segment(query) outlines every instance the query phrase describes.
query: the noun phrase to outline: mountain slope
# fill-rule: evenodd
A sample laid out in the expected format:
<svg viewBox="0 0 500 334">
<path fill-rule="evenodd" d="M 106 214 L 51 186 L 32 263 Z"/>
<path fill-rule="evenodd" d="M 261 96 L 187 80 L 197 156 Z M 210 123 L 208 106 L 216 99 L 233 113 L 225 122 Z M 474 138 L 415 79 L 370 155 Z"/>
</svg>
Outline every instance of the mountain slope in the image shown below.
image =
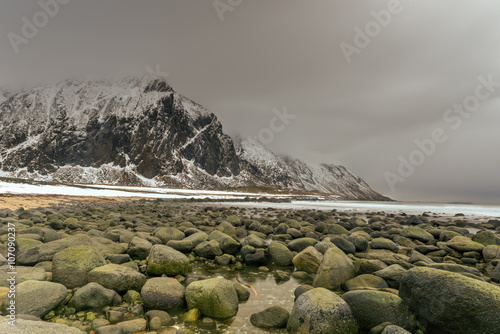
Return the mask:
<svg viewBox="0 0 500 334">
<path fill-rule="evenodd" d="M 157 186 L 211 189 L 248 186 L 270 186 L 287 190 L 311 191 L 336 194 L 348 199 L 386 199 L 374 191 L 358 177 L 343 167 L 326 165 L 310 166 L 299 160 L 279 157 L 258 142 L 251 140 L 238 141 L 236 149 L 233 140 L 222 131 L 222 126 L 215 116 L 199 105 L 178 93 L 164 80 L 146 78 L 130 78 L 114 81 L 90 81 L 68 80 L 55 85 L 40 87 L 14 95 L 0 103 L 0 175 L 29 179 L 69 182 Z"/>
<path fill-rule="evenodd" d="M 315 165 L 306 163 L 301 160 L 289 157 L 281 157 L 276 155 L 256 140 L 249 138 L 244 139 L 237 139 L 235 142 L 236 150 L 241 159 L 248 163 L 254 171 L 269 179 L 271 183 L 274 187 L 297 189 L 306 191 L 337 194 L 345 198 L 354 199 L 377 200 L 388 200 L 370 188 L 366 182 L 343 166 L 339 166 L 326 164 Z"/>
</svg>

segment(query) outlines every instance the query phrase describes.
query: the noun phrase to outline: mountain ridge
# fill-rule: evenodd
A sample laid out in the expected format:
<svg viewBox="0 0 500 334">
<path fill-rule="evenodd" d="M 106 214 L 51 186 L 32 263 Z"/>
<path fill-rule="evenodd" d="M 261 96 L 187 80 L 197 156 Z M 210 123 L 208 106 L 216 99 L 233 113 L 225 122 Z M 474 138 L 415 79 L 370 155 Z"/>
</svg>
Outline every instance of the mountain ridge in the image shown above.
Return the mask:
<svg viewBox="0 0 500 334">
<path fill-rule="evenodd" d="M 281 189 L 332 193 L 346 199 L 388 199 L 374 191 L 361 179 L 344 167 L 325 164 L 317 166 L 309 165 L 297 159 L 279 157 L 259 142 L 246 140 L 236 143 L 223 131 L 222 125 L 214 114 L 176 91 L 163 79 L 147 77 L 139 78 L 129 77 L 118 80 L 67 80 L 54 85 L 41 86 L 10 96 L 0 103 L 0 172 L 3 176 L 49 181 L 155 186 L 216 189 L 220 188 L 269 185 Z M 263 164 L 262 156 L 275 164 L 271 165 Z"/>
</svg>

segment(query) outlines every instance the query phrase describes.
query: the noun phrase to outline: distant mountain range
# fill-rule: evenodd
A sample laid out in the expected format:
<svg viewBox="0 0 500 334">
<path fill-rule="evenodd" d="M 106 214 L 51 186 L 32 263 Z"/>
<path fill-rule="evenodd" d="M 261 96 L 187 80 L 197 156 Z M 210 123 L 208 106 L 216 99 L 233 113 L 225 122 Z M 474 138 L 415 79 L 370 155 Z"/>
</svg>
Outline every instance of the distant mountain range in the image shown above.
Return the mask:
<svg viewBox="0 0 500 334">
<path fill-rule="evenodd" d="M 362 179 L 343 167 L 326 164 L 311 165 L 294 158 L 278 156 L 254 139 L 239 139 L 234 141 L 223 132 L 221 124 L 214 115 L 196 103 L 178 93 L 164 80 L 144 77 L 116 80 L 88 81 L 68 80 L 55 85 L 39 87 L 14 95 L 0 90 L 0 175 L 19 178 L 49 181 L 84 183 L 179 187 L 183 188 L 220 189 L 247 187 L 273 188 L 288 191 L 328 193 L 337 195 L 344 199 L 389 200 L 370 188 Z"/>
</svg>

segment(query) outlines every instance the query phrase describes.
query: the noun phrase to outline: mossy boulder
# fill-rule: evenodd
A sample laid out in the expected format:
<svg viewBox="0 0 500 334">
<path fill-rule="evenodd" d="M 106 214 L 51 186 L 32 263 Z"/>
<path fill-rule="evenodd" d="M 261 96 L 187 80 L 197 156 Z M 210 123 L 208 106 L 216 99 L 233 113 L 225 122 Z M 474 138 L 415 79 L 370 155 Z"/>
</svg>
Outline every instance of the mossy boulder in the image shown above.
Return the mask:
<svg viewBox="0 0 500 334">
<path fill-rule="evenodd" d="M 321 287 L 333 290 L 340 290 L 341 284 L 356 276 L 356 272 L 353 263 L 345 253 L 337 247 L 335 246 L 327 250 L 324 255 L 320 266 L 313 282 L 313 287 Z"/>
<path fill-rule="evenodd" d="M 99 284 L 92 282 L 78 289 L 77 289 L 75 293 L 71 299 L 68 304 L 69 307 L 75 308 L 76 311 L 86 310 L 90 310 L 101 311 L 102 308 L 106 306 L 116 305 L 120 303 L 122 299 L 114 290 L 104 288 L 104 287 Z"/>
<path fill-rule="evenodd" d="M 380 291 L 366 290 L 358 290 L 345 293 L 342 297 L 350 307 L 352 312 L 358 323 L 361 331 L 368 332 L 372 328 L 384 322 L 390 322 L 411 331 L 417 326 L 416 319 L 409 309 L 405 302 L 398 296 L 392 293 Z"/>
<path fill-rule="evenodd" d="M 302 294 L 297 298 L 290 316 L 287 326 L 288 331 L 293 333 L 308 334 L 320 334 L 324 333 L 335 334 L 358 334 L 358 325 L 356 320 L 353 315 L 349 306 L 344 300 L 333 292 L 323 288 L 315 288 Z"/>
<path fill-rule="evenodd" d="M 58 283 L 42 281 L 26 281 L 16 286 L 15 305 L 17 314 L 32 315 L 41 318 L 61 304 L 66 298 L 68 293 L 66 287 L 63 285 Z M 7 309 L 10 305 L 11 298 L 7 295 L 3 300 L 2 305 L 2 309 L 4 313 L 8 312 Z"/>
<path fill-rule="evenodd" d="M 268 248 L 268 252 L 273 263 L 279 266 L 291 266 L 292 264 L 293 254 L 288 248 L 288 247 L 281 243 L 276 241 L 274 241 L 269 244 Z"/>
<path fill-rule="evenodd" d="M 237 314 L 239 301 L 236 291 L 231 282 L 221 278 L 216 278 L 193 282 L 186 287 L 186 300 L 188 309 L 198 308 L 202 314 L 209 317 L 221 319 L 225 319 L 233 317 Z"/>
<path fill-rule="evenodd" d="M 219 244 L 221 249 L 224 253 L 231 254 L 235 254 L 240 248 L 240 243 L 238 242 L 230 236 L 222 232 L 218 231 L 214 231 L 209 235 L 208 240 L 216 240 Z"/>
<path fill-rule="evenodd" d="M 399 294 L 413 312 L 428 322 L 429 332 L 437 332 L 445 334 L 473 334 L 496 333 L 500 327 L 500 319 L 498 311 L 500 307 L 500 288 L 489 283 L 474 279 L 458 274 L 425 267 L 417 267 L 410 270 L 402 277 Z"/>
<path fill-rule="evenodd" d="M 81 287 L 88 283 L 87 277 L 89 272 L 95 268 L 105 265 L 106 263 L 104 258 L 98 250 L 92 247 L 83 245 L 72 247 L 63 250 L 54 255 L 52 263 L 52 280 L 62 284 L 71 289 L 78 287 Z"/>
<path fill-rule="evenodd" d="M 482 231 L 473 236 L 472 239 L 475 242 L 477 242 L 485 246 L 492 245 L 500 245 L 500 237 L 490 231 Z"/>
<path fill-rule="evenodd" d="M 148 259 L 147 272 L 152 275 L 165 275 L 170 276 L 183 275 L 187 274 L 189 267 L 189 260 L 186 255 L 170 247 L 162 245 L 154 245 L 151 249 Z"/>
<path fill-rule="evenodd" d="M 125 293 L 129 290 L 134 290 L 139 291 L 146 282 L 146 276 L 124 265 L 108 264 L 97 268 L 96 268 L 89 272 L 88 277 L 88 282 L 95 282 L 106 288 L 114 290 L 120 293 Z"/>
<path fill-rule="evenodd" d="M 312 246 L 309 246 L 301 252 L 294 257 L 292 261 L 295 267 L 300 271 L 304 271 L 312 274 L 316 274 L 323 259 L 323 255 Z"/>
<path fill-rule="evenodd" d="M 400 233 L 401 236 L 421 241 L 422 242 L 426 243 L 430 241 L 434 240 L 434 236 L 428 232 L 419 227 L 413 226 L 403 229 Z"/>
<path fill-rule="evenodd" d="M 152 278 L 148 280 L 141 290 L 141 295 L 144 305 L 150 309 L 169 311 L 181 309 L 186 306 L 184 298 L 185 294 L 185 288 L 175 279 L 167 277 L 158 277 L 156 278 Z"/>
<path fill-rule="evenodd" d="M 290 315 L 288 311 L 283 308 L 279 306 L 273 306 L 260 312 L 252 314 L 250 317 L 250 321 L 253 326 L 261 328 L 286 328 Z"/>
<path fill-rule="evenodd" d="M 473 251 L 482 252 L 485 246 L 482 244 L 474 241 L 464 236 L 456 236 L 451 239 L 451 240 L 447 242 L 447 246 L 448 246 L 460 252 L 468 252 Z"/>
</svg>

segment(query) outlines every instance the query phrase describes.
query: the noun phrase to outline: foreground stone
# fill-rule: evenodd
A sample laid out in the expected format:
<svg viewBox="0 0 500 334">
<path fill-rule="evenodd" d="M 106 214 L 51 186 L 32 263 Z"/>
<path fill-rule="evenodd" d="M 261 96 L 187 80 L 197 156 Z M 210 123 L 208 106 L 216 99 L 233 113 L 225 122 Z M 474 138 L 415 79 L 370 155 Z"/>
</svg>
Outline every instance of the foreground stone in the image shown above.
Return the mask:
<svg viewBox="0 0 500 334">
<path fill-rule="evenodd" d="M 32 267 L 16 266 L 16 284 L 18 284 L 30 280 L 43 281 L 47 280 L 47 275 L 46 271 L 42 268 L 36 267 Z M 8 287 L 10 283 L 9 283 L 8 279 L 10 278 L 9 271 L 10 273 L 9 266 L 5 265 L 0 267 L 0 287 Z"/>
<path fill-rule="evenodd" d="M 72 247 L 63 250 L 55 254 L 53 258 L 52 275 L 53 273 L 52 280 L 55 282 L 60 283 L 71 289 L 83 286 L 87 283 L 87 277 L 89 272 L 95 268 L 106 264 L 104 257 L 95 248 L 83 245 Z"/>
<path fill-rule="evenodd" d="M 488 283 L 466 277 L 462 275 L 435 269 L 421 267 L 411 269 L 402 276 L 399 294 L 409 307 L 413 311 L 420 317 L 428 321 L 428 328 L 431 333 L 433 331 L 446 334 L 473 334 L 496 333 L 500 327 L 500 319 L 499 315 L 500 305 L 500 288 Z"/>
<path fill-rule="evenodd" d="M 198 308 L 202 314 L 209 317 L 224 319 L 233 317 L 237 314 L 239 301 L 236 291 L 231 282 L 221 278 L 216 278 L 193 282 L 186 289 L 186 298 L 188 309 Z"/>
<path fill-rule="evenodd" d="M 251 324 L 256 327 L 263 328 L 285 328 L 289 319 L 290 315 L 288 311 L 283 308 L 279 306 L 273 306 L 261 312 L 257 313 L 251 315 L 250 320 Z"/>
<path fill-rule="evenodd" d="M 416 327 L 416 319 L 402 299 L 396 295 L 388 292 L 367 290 L 359 290 L 346 293 L 341 297 L 346 301 L 359 324 L 360 330 L 368 332 L 374 327 L 384 322 L 390 322 L 395 325 L 397 325 L 411 331 Z"/>
<path fill-rule="evenodd" d="M 25 251 L 20 253 L 16 260 L 18 265 L 33 265 L 39 262 L 44 261 L 51 261 L 54 255 L 60 251 L 69 247 L 80 245 L 86 245 L 90 246 L 91 242 L 90 238 L 86 235 L 77 234 L 79 235 L 76 235 L 53 241 L 46 243 L 30 248 Z"/>
<path fill-rule="evenodd" d="M 151 249 L 149 256 L 148 262 L 147 271 L 150 274 L 159 276 L 164 274 L 168 276 L 185 275 L 189 269 L 189 261 L 186 255 L 170 247 L 162 245 L 154 245 Z"/>
<path fill-rule="evenodd" d="M 358 334 L 358 325 L 347 303 L 333 292 L 323 288 L 316 288 L 302 294 L 297 299 L 295 303 L 286 328 L 293 333 L 308 334 L 306 333 L 317 334 L 327 333 L 332 334 Z"/>
<path fill-rule="evenodd" d="M 141 295 L 144 305 L 150 309 L 169 311 L 183 308 L 185 305 L 184 297 L 185 293 L 185 289 L 176 279 L 165 277 L 160 277 L 158 278 L 153 278 L 148 280 L 141 290 Z"/>
<path fill-rule="evenodd" d="M 78 311 L 83 310 L 89 310 L 100 311 L 103 307 L 113 305 L 118 305 L 121 301 L 121 297 L 113 290 L 107 289 L 96 283 L 90 283 L 77 290 L 67 305 L 74 308 Z"/>
<path fill-rule="evenodd" d="M 107 265 L 96 268 L 89 272 L 88 277 L 88 282 L 95 282 L 106 288 L 114 290 L 120 293 L 124 293 L 130 290 L 134 290 L 139 291 L 146 282 L 146 277 L 140 273 L 132 269 L 122 265 L 108 264 Z"/>
<path fill-rule="evenodd" d="M 341 284 L 342 284 L 356 276 L 355 268 L 352 262 L 342 250 L 335 246 L 328 249 L 325 253 L 323 259 L 313 283 L 313 287 L 322 287 L 331 290 L 340 290 Z"/>
<path fill-rule="evenodd" d="M 15 298 L 16 304 L 16 314 L 21 314 L 32 315 L 38 317 L 42 317 L 55 308 L 67 297 L 67 289 L 62 284 L 43 281 L 27 281 L 17 285 Z M 2 309 L 4 313 L 7 312 L 7 308 L 10 303 L 10 299 L 7 295 L 2 302 Z"/>
<path fill-rule="evenodd" d="M 80 334 L 82 333 L 79 329 L 60 324 L 52 323 L 51 322 L 35 321 L 19 319 L 16 319 L 15 326 L 10 325 L 8 322 L 8 318 L 4 317 L 0 317 L 0 333 L 17 334 Z"/>
</svg>

